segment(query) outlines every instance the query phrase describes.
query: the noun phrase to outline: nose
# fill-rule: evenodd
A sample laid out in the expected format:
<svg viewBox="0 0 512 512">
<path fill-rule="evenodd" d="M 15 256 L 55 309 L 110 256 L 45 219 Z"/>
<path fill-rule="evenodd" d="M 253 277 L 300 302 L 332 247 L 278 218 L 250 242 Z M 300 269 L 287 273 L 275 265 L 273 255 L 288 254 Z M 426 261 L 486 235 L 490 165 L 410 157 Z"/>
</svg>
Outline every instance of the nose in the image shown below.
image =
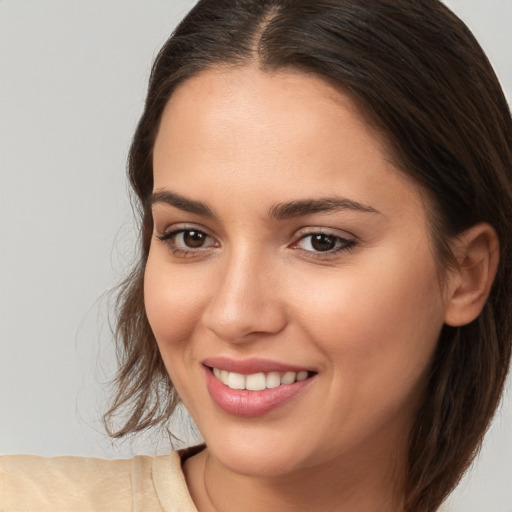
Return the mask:
<svg viewBox="0 0 512 512">
<path fill-rule="evenodd" d="M 216 288 L 212 293 L 211 298 L 203 312 L 203 322 L 206 328 L 214 333 L 218 338 L 231 343 L 242 343 L 270 335 L 277 334 L 285 328 L 287 322 L 286 309 L 279 292 L 280 280 L 278 269 L 268 259 L 247 254 L 233 254 L 222 263 L 218 279 L 215 280 Z"/>
</svg>

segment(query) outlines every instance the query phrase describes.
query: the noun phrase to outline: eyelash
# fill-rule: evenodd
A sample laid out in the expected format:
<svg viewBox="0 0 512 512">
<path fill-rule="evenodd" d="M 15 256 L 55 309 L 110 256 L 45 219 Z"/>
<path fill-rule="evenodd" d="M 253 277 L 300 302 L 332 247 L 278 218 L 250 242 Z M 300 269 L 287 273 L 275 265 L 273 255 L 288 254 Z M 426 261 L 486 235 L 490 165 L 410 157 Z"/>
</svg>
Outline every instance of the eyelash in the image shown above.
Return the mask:
<svg viewBox="0 0 512 512">
<path fill-rule="evenodd" d="M 202 230 L 191 227 L 189 228 L 181 228 L 158 234 L 157 237 L 160 241 L 166 243 L 171 250 L 173 254 L 179 257 L 190 257 L 197 256 L 199 252 L 202 252 L 209 247 L 187 248 L 181 247 L 176 244 L 175 238 L 179 235 L 184 235 L 187 233 L 195 233 L 207 239 L 214 240 L 212 237 Z M 218 246 L 217 242 L 214 246 Z"/>
<path fill-rule="evenodd" d="M 357 242 L 353 239 L 349 239 L 329 232 L 325 232 L 321 230 L 316 231 L 311 231 L 303 234 L 299 238 L 291 247 L 301 251 L 307 253 L 308 257 L 311 257 L 319 259 L 327 259 L 335 256 L 342 252 L 347 252 L 355 248 Z M 312 245 L 314 242 L 314 237 L 324 237 L 331 240 L 335 245 L 334 247 L 325 251 L 318 251 L 305 249 L 298 247 L 299 243 L 309 238 L 310 240 L 309 244 Z"/>
<path fill-rule="evenodd" d="M 353 249 L 357 243 L 355 240 L 342 237 L 338 235 L 320 230 L 315 231 L 310 231 L 301 235 L 290 247 L 304 253 L 309 257 L 320 259 L 327 259 L 336 255 L 341 252 L 347 252 Z M 173 254 L 179 257 L 193 257 L 198 255 L 211 247 L 219 247 L 218 242 L 204 231 L 200 229 L 191 227 L 187 228 L 181 228 L 158 234 L 157 237 L 160 241 L 166 243 L 171 250 Z M 180 235 L 195 233 L 206 240 L 214 241 L 206 247 L 202 246 L 195 248 L 185 248 L 183 242 L 181 247 L 176 242 L 176 237 Z M 313 237 L 324 237 L 331 240 L 335 245 L 333 248 L 322 251 L 309 250 L 299 247 L 300 243 L 309 238 L 311 239 L 310 246 L 314 243 Z"/>
</svg>

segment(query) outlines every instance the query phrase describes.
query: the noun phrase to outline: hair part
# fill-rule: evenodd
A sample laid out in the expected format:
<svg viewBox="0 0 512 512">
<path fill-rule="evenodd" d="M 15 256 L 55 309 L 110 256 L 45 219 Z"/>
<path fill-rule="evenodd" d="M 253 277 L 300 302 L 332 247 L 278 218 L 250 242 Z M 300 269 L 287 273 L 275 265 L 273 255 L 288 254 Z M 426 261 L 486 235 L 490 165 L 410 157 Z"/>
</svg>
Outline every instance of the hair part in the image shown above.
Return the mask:
<svg viewBox="0 0 512 512">
<path fill-rule="evenodd" d="M 434 249 L 442 269 L 452 262 L 449 240 L 478 222 L 487 222 L 496 230 L 500 243 L 500 264 L 492 291 L 481 315 L 474 322 L 458 328 L 444 327 L 433 359 L 427 388 L 411 434 L 406 472 L 405 509 L 411 512 L 431 512 L 437 509 L 471 463 L 499 402 L 510 362 L 512 331 L 512 232 L 512 124 L 510 110 L 490 63 L 467 27 L 438 0 L 200 0 L 158 53 L 151 74 L 145 108 L 132 141 L 127 170 L 136 199 L 141 221 L 141 242 L 139 263 L 120 289 L 116 335 L 119 359 L 118 390 L 106 419 L 110 421 L 127 406 L 131 412 L 120 428 L 109 431 L 116 438 L 167 422 L 179 400 L 166 372 L 144 310 L 143 281 L 153 228 L 149 200 L 153 187 L 152 159 L 153 147 L 164 108 L 176 88 L 199 73 L 218 66 L 243 66 L 256 63 L 266 72 L 287 68 L 317 75 L 350 95 L 369 122 L 383 135 L 395 165 L 423 190 L 429 210 Z"/>
</svg>

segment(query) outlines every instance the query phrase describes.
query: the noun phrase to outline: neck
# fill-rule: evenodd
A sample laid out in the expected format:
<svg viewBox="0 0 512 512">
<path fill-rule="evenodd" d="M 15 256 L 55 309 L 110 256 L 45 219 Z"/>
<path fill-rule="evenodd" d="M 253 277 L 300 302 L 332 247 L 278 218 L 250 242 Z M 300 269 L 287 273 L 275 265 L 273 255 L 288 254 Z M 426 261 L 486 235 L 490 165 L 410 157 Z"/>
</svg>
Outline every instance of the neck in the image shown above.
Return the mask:
<svg viewBox="0 0 512 512">
<path fill-rule="evenodd" d="M 390 458 L 376 457 L 374 452 L 370 464 L 362 465 L 359 452 L 356 465 L 352 463 L 348 455 L 333 460 L 331 464 L 303 469 L 285 475 L 268 477 L 246 476 L 234 472 L 225 466 L 207 450 L 186 461 L 184 470 L 192 497 L 200 512 L 230 512 L 242 510 L 246 512 L 259 512 L 263 510 L 280 510 L 280 512 L 351 512 L 395 512 L 403 510 L 397 468 L 397 459 L 393 458 L 393 464 L 389 464 Z"/>
</svg>

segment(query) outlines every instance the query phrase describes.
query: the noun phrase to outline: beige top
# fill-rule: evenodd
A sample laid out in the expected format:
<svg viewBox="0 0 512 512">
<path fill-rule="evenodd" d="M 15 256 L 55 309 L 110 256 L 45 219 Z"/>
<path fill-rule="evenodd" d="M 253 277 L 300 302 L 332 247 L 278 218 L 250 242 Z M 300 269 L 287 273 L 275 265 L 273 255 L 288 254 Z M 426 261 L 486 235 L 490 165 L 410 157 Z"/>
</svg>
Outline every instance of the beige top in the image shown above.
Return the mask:
<svg viewBox="0 0 512 512">
<path fill-rule="evenodd" d="M 182 470 L 182 460 L 204 448 L 200 446 L 172 453 L 166 456 L 137 456 L 131 459 L 121 460 L 109 460 L 80 457 L 60 457 L 48 458 L 25 455 L 12 455 L 0 457 L 0 512 L 198 512 L 190 496 Z M 448 512 L 442 507 L 439 511 Z"/>
<path fill-rule="evenodd" d="M 152 457 L 140 456 L 125 460 L 109 460 L 81 457 L 60 457 L 48 458 L 25 455 L 11 455 L 0 457 L 0 512 L 198 512 L 189 494 L 182 470 L 181 458 L 186 452 L 174 452 L 169 455 Z"/>
</svg>

